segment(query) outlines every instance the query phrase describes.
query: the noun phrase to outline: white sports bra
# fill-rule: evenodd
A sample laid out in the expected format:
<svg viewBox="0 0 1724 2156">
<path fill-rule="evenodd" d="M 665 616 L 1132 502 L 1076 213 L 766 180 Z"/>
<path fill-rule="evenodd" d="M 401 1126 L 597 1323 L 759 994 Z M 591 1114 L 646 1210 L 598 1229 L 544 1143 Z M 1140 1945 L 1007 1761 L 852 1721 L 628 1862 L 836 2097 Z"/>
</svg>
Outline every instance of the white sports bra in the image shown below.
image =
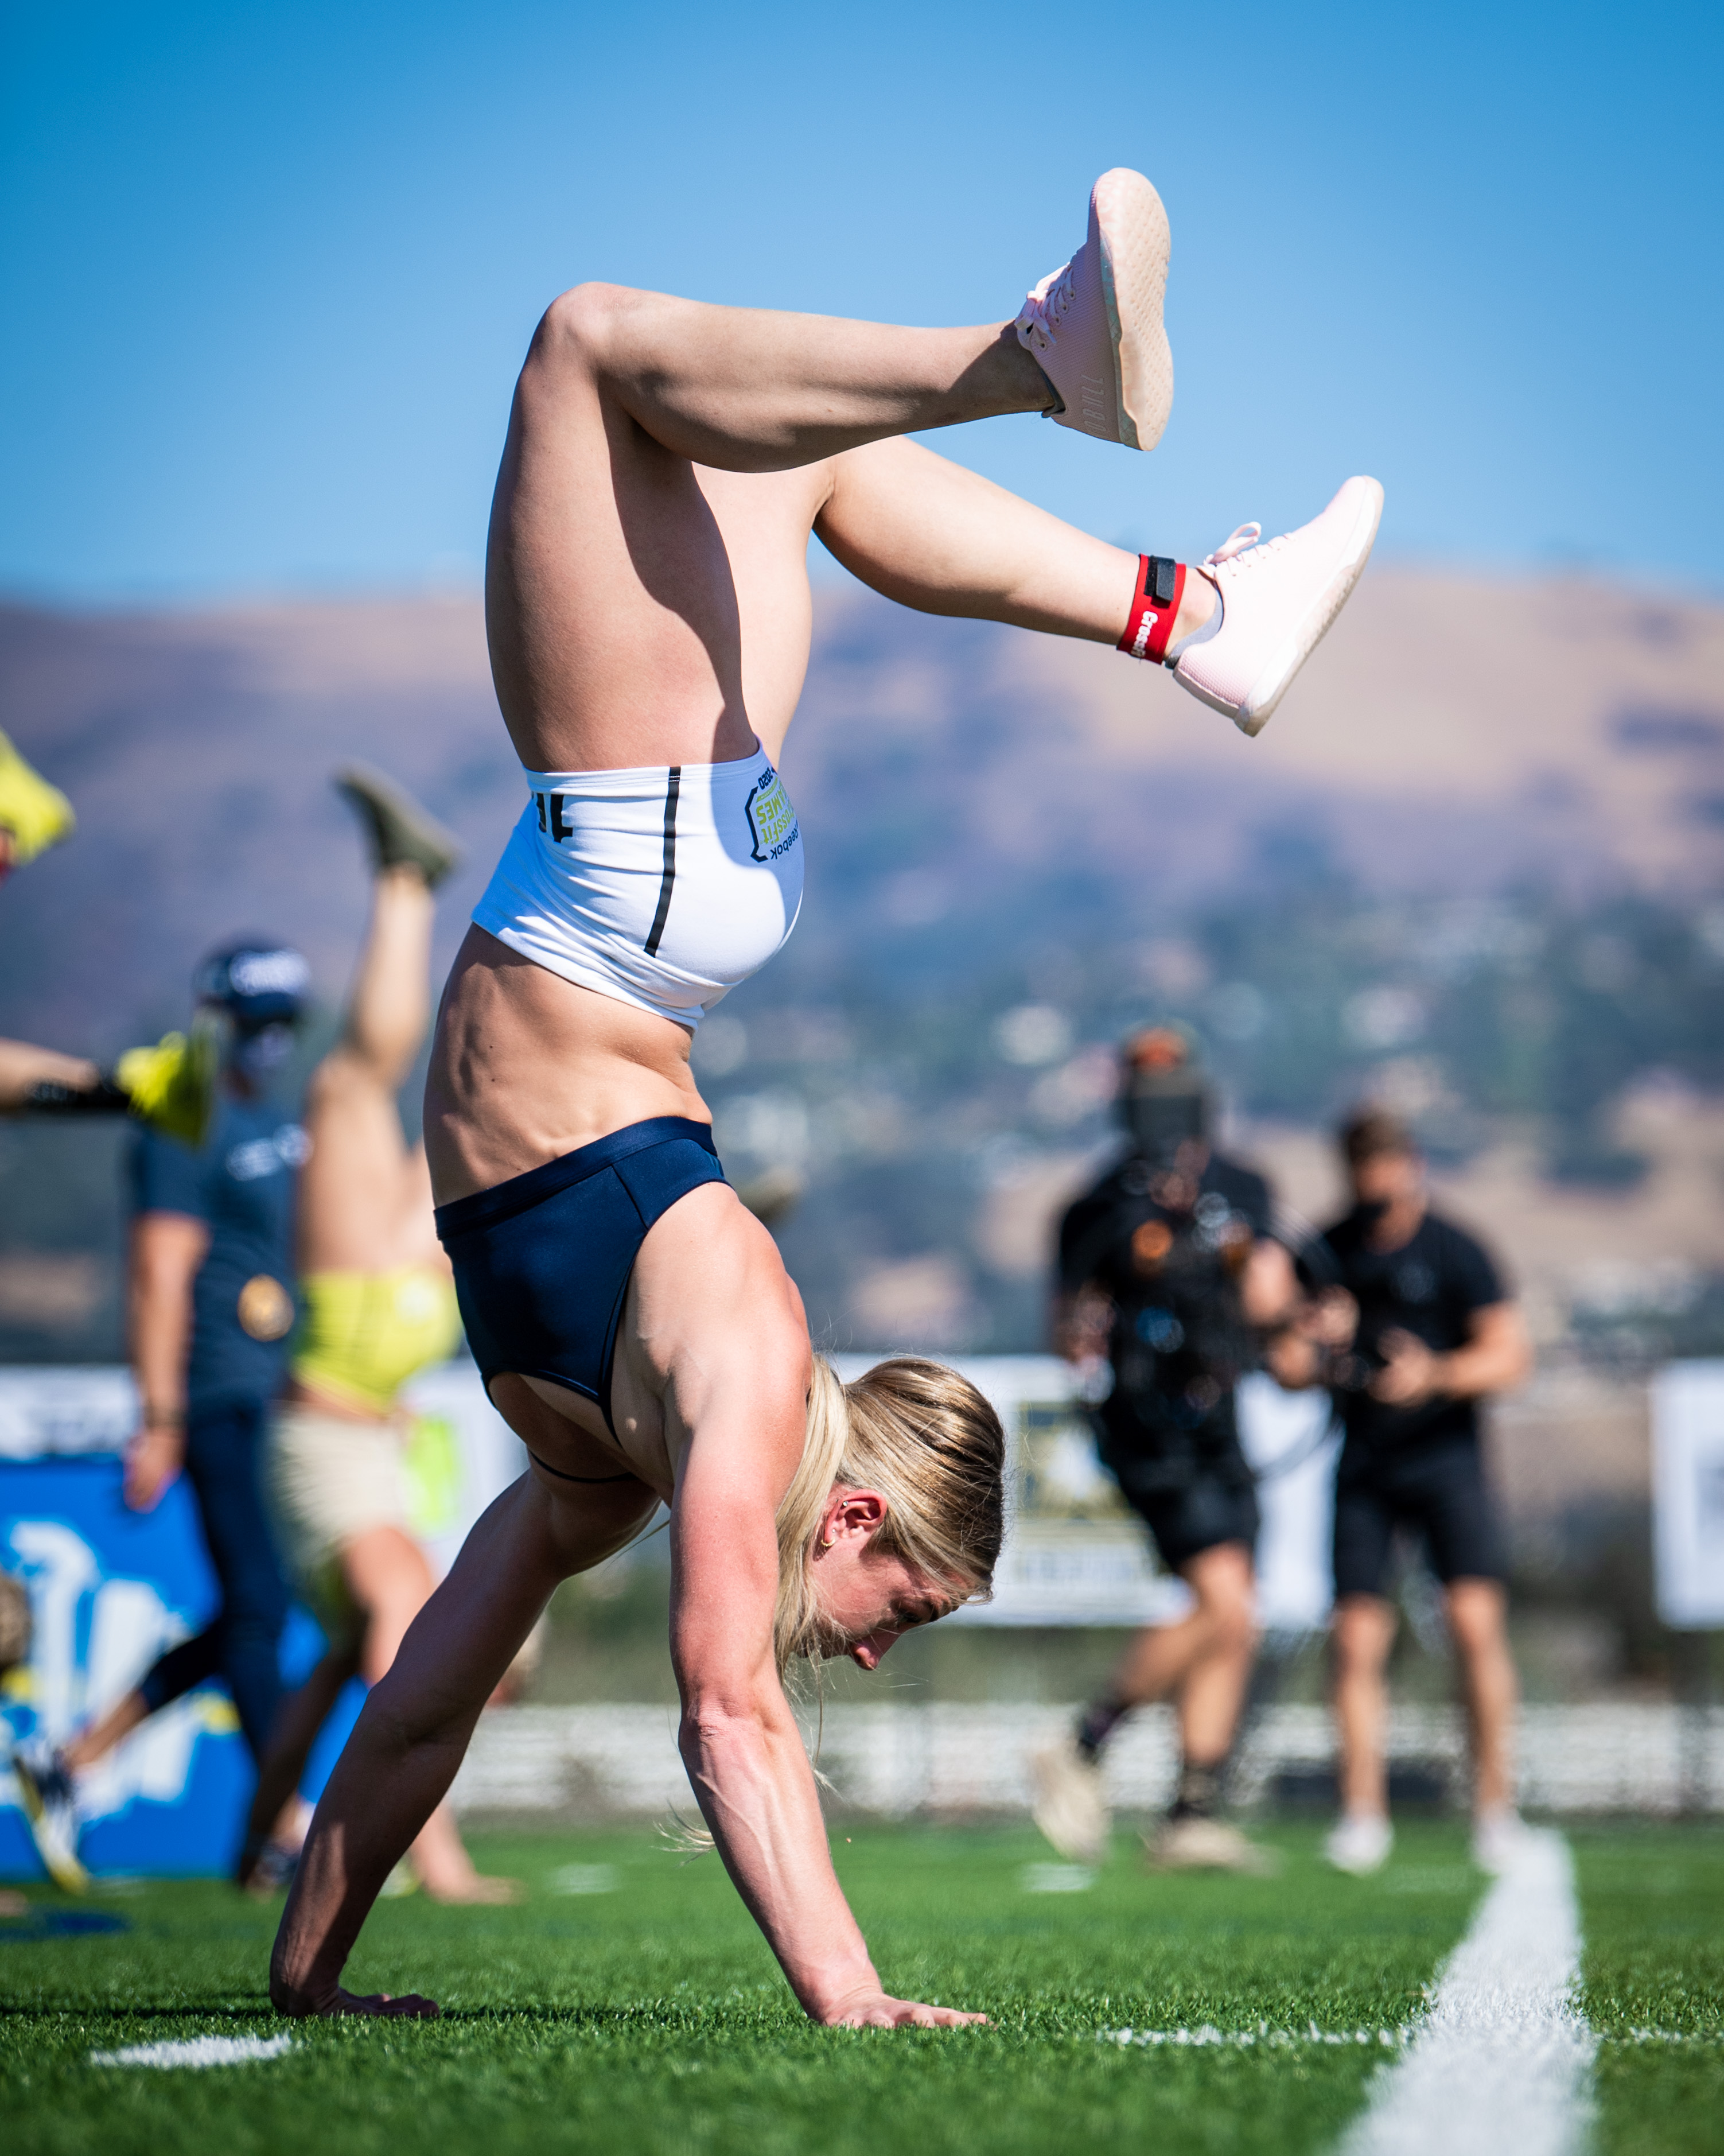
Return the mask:
<svg viewBox="0 0 1724 2156">
<path fill-rule="evenodd" d="M 721 763 L 579 773 L 526 773 L 530 797 L 472 920 L 521 955 L 573 983 L 695 1029 L 706 1012 L 778 951 L 793 927 L 803 896 L 803 859 L 796 812 L 768 757 L 759 747 L 747 758 Z"/>
</svg>

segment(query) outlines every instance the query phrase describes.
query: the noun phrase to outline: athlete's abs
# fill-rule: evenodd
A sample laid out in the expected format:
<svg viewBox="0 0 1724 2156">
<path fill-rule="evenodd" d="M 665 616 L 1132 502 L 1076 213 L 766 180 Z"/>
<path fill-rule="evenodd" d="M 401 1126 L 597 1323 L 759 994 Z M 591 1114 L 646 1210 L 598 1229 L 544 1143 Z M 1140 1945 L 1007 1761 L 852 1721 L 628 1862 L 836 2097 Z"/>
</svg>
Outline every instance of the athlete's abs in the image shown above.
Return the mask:
<svg viewBox="0 0 1724 2156">
<path fill-rule="evenodd" d="M 690 1031 L 671 1021 L 572 983 L 513 952 L 477 926 L 469 928 L 444 994 L 427 1085 L 424 1134 L 436 1204 L 443 1204 L 506 1180 L 634 1122 L 666 1115 L 711 1121 L 689 1067 Z"/>
</svg>

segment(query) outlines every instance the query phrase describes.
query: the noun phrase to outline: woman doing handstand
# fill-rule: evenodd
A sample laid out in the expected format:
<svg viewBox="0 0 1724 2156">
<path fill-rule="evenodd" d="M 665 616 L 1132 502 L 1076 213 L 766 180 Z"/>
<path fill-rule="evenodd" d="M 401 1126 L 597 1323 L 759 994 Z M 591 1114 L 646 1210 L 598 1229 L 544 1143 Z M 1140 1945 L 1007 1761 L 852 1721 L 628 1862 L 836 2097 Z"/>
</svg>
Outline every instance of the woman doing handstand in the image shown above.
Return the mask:
<svg viewBox="0 0 1724 2156">
<path fill-rule="evenodd" d="M 800 1301 L 771 1240 L 723 1181 L 688 1054 L 700 1016 L 782 943 L 801 897 L 801 834 L 775 767 L 809 654 L 809 532 L 865 582 L 906 605 L 1124 645 L 1255 732 L 1353 586 L 1375 534 L 1381 489 L 1352 480 L 1311 526 L 1261 547 L 1248 526 L 1202 566 L 1131 555 L 1081 533 L 900 437 L 994 414 L 1037 412 L 1130 446 L 1152 447 L 1166 420 L 1172 377 L 1160 318 L 1167 226 L 1147 181 L 1115 171 L 1093 192 L 1086 244 L 1008 322 L 936 331 L 720 308 L 608 286 L 577 287 L 548 310 L 521 374 L 494 506 L 486 589 L 493 675 L 529 798 L 446 988 L 427 1094 L 427 1149 L 469 1341 L 494 1400 L 525 1441 L 534 1465 L 480 1522 L 371 1697 L 319 1807 L 275 1947 L 271 1996 L 287 2012 L 429 2013 L 427 1999 L 354 1999 L 338 1980 L 365 1915 L 389 1871 L 448 1787 L 485 1698 L 559 1579 L 598 1563 L 669 1503 L 681 1754 L 721 1855 L 809 2017 L 825 2023 L 950 2025 L 977 2017 L 891 1997 L 882 1984 L 834 1874 L 813 1774 L 780 1681 L 796 1651 L 844 1652 L 871 1670 L 901 1633 L 987 1589 L 1001 1540 L 1003 1440 L 993 1414 L 962 1379 L 926 1363 L 888 1363 L 846 1389 L 811 1351 Z"/>
</svg>

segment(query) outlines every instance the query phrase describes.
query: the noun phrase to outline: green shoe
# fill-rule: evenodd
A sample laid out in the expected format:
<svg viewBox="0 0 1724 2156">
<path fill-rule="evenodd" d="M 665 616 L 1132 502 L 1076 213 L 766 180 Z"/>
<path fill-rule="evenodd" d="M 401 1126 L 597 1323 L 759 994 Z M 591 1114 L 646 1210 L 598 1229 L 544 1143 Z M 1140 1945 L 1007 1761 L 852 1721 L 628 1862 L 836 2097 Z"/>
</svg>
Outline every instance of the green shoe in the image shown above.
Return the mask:
<svg viewBox="0 0 1724 2156">
<path fill-rule="evenodd" d="M 126 1095 L 131 1112 L 149 1126 L 197 1149 L 204 1144 L 213 1114 L 220 1060 L 220 1021 L 213 1012 L 200 1012 L 194 1019 L 190 1035 L 171 1032 L 155 1046 L 134 1048 L 121 1056 L 115 1071 L 115 1084 Z"/>
<path fill-rule="evenodd" d="M 3 865 L 15 868 L 28 865 L 55 844 L 69 836 L 75 827 L 75 816 L 66 797 L 41 778 L 19 754 L 4 733 L 0 732 L 0 830 L 10 838 L 9 859 Z"/>
<path fill-rule="evenodd" d="M 459 863 L 462 850 L 454 837 L 396 783 L 371 767 L 351 764 L 336 773 L 332 783 L 359 814 L 371 838 L 375 866 L 379 871 L 409 865 L 421 871 L 428 889 L 434 889 Z"/>
</svg>

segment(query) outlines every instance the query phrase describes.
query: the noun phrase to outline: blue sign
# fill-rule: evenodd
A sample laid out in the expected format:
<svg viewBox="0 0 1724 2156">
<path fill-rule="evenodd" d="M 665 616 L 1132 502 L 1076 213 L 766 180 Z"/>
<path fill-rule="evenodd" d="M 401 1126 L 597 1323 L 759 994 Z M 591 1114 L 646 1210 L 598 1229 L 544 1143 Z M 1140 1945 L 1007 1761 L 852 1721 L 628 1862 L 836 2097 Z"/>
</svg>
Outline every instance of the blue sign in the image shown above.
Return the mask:
<svg viewBox="0 0 1724 2156">
<path fill-rule="evenodd" d="M 123 1369 L 54 1368 L 0 1370 L 0 1568 L 23 1578 L 34 1618 L 30 1662 L 5 1676 L 0 1702 L 0 1878 L 39 1878 L 44 1870 L 22 1810 L 7 1743 L 43 1734 L 58 1743 L 100 1717 L 135 1685 L 162 1653 L 202 1629 L 217 1611 L 218 1591 L 190 1490 L 182 1481 L 171 1485 L 154 1512 L 135 1513 L 123 1503 L 121 1450 L 136 1424 L 137 1394 Z M 211 1683 L 163 1708 L 78 1779 L 80 1860 L 96 1875 L 222 1875 L 233 1869 L 254 1786 L 253 1767 L 225 1687 Z M 408 1391 L 437 1469 L 418 1527 L 437 1571 L 446 1567 L 474 1520 L 525 1468 L 521 1445 L 491 1407 L 469 1362 L 422 1372 Z M 363 1686 L 352 1681 L 321 1729 L 300 1784 L 300 1796 L 315 1804 L 363 1702 Z M 291 1612 L 280 1653 L 284 1686 L 298 1686 L 325 1649 L 321 1634 L 305 1610 Z"/>
<path fill-rule="evenodd" d="M 151 1512 L 134 1512 L 123 1503 L 121 1462 L 110 1454 L 0 1463 L 0 1565 L 23 1578 L 30 1594 L 33 1633 L 31 1661 L 6 1679 L 5 1717 L 15 1738 L 43 1733 L 59 1742 L 105 1711 L 135 1684 L 162 1652 L 200 1630 L 217 1609 L 217 1592 L 188 1488 L 177 1481 Z M 208 1875 L 233 1868 L 253 1784 L 252 1768 L 225 1690 L 203 1686 L 158 1713 L 80 1779 L 80 1858 L 95 1874 Z M 40 1877 L 42 1868 L 9 1770 L 0 1775 L 0 1877 Z"/>
</svg>

